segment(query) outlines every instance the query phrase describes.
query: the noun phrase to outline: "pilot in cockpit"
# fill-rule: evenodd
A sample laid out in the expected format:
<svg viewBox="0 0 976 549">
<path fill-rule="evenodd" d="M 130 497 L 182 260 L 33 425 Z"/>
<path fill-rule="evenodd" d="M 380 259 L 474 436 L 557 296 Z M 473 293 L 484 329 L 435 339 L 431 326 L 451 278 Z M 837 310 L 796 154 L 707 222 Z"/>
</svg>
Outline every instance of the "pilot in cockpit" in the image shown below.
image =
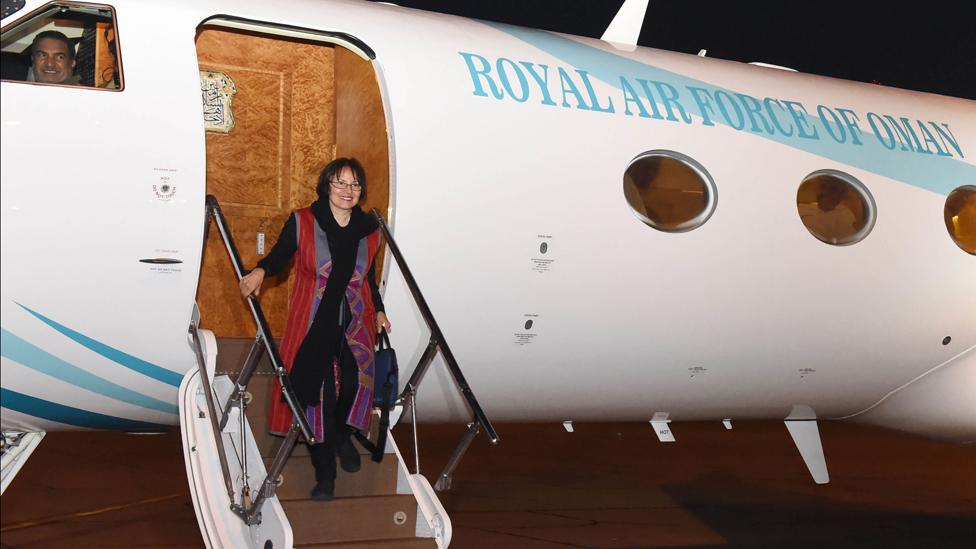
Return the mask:
<svg viewBox="0 0 976 549">
<path fill-rule="evenodd" d="M 74 74 L 74 70 L 76 63 L 76 55 L 74 45 L 68 37 L 59 31 L 49 30 L 38 33 L 31 44 L 31 64 L 27 76 L 28 81 L 51 84 L 80 85 L 80 77 Z"/>
</svg>

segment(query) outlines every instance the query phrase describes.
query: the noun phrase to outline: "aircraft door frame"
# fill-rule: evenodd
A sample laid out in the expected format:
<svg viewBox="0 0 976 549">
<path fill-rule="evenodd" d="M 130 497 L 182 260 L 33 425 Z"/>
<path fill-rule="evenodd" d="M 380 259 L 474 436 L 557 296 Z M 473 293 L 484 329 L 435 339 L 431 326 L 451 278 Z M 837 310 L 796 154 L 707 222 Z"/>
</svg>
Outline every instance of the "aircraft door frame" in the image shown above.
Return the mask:
<svg viewBox="0 0 976 549">
<path fill-rule="evenodd" d="M 233 151 L 230 142 L 241 137 L 207 133 L 208 194 L 214 194 L 222 206 L 246 268 L 270 250 L 288 212 L 308 205 L 315 197 L 315 179 L 326 162 L 340 156 L 354 156 L 366 167 L 369 192 L 363 209 L 377 208 L 391 219 L 394 200 L 394 153 L 389 100 L 380 64 L 373 49 L 357 37 L 344 32 L 315 29 L 222 14 L 201 18 L 195 40 L 201 75 L 226 73 L 234 110 L 244 113 L 231 133 L 254 131 L 256 109 L 278 109 L 282 124 L 271 124 L 270 132 L 284 132 L 284 156 L 274 160 L 282 165 L 283 176 L 274 184 L 263 170 L 257 180 L 233 182 L 242 175 L 222 173 L 231 166 L 229 158 L 246 158 L 253 154 L 266 154 L 257 143 Z M 222 248 L 211 236 L 205 250 L 198 298 L 203 326 L 214 331 L 218 337 L 253 337 L 253 324 L 243 307 L 230 303 L 213 299 L 214 295 L 230 296 L 229 263 L 223 256 Z M 309 111 L 302 111 L 298 101 L 317 73 L 308 71 L 310 66 L 324 68 L 310 61 L 302 62 L 300 71 L 290 63 L 290 55 L 309 55 L 308 45 L 328 46 L 333 59 L 324 76 L 331 72 L 335 80 L 323 81 L 336 97 L 334 106 L 327 107 L 335 139 L 318 142 L 312 132 L 307 134 Z M 261 301 L 273 332 L 281 334 L 287 306 L 285 289 L 277 279 L 267 281 Z M 357 96 L 363 111 L 356 123 L 364 120 L 369 129 L 347 137 L 340 128 L 358 124 L 343 122 L 338 105 L 342 94 Z M 278 196 L 259 196 L 252 185 L 277 185 Z M 281 85 L 259 85 L 260 75 L 281 75 Z M 281 95 L 283 103 L 258 95 L 289 88 Z M 297 131 L 292 112 L 306 112 Z M 380 255 L 381 281 L 389 268 Z M 255 253 L 257 237 L 265 242 L 263 252 Z M 254 166 L 233 164 L 233 169 L 247 172 Z M 347 91 L 356 85 L 368 99 Z M 263 51 L 241 57 L 239 51 L 255 51 L 256 47 Z M 290 148 L 301 153 L 289 161 Z M 347 70 L 353 74 L 348 85 L 344 76 Z M 303 105 L 317 112 L 316 103 Z M 277 143 L 267 145 L 281 147 L 281 137 Z"/>
</svg>

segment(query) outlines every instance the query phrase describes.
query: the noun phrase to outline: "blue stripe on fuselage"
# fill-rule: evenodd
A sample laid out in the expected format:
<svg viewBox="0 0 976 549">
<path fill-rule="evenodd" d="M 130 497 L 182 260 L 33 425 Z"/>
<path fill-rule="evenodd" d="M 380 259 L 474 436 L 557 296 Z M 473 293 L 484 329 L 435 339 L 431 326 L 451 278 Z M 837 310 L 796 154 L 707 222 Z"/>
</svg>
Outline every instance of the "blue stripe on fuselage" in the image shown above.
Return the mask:
<svg viewBox="0 0 976 549">
<path fill-rule="evenodd" d="M 179 410 L 175 404 L 162 401 L 121 386 L 69 363 L 28 342 L 5 329 L 0 329 L 0 341 L 2 341 L 2 355 L 24 366 L 89 391 L 130 404 L 171 414 L 178 414 Z"/>
<path fill-rule="evenodd" d="M 863 131 L 863 144 L 839 143 L 824 135 L 821 139 L 807 139 L 799 137 L 797 131 L 790 135 L 746 132 L 779 143 L 944 195 L 961 185 L 976 182 L 976 166 L 954 158 L 887 149 L 869 131 Z M 622 90 L 621 77 L 666 82 L 672 86 L 686 90 L 690 87 L 705 88 L 713 93 L 720 91 L 734 95 L 735 91 L 723 88 L 544 31 L 531 30 L 499 23 L 484 22 L 490 26 L 525 42 L 599 79 L 618 90 Z M 687 113 L 702 117 L 701 110 L 687 92 L 676 98 Z M 729 126 L 720 116 L 711 116 L 713 122 Z M 807 115 L 806 120 L 812 126 L 819 118 Z"/>
<path fill-rule="evenodd" d="M 182 375 L 118 350 L 73 330 L 49 318 L 18 303 L 19 306 L 46 324 L 85 347 L 125 367 L 144 375 L 178 388 L 182 380 Z"/>
<path fill-rule="evenodd" d="M 169 426 L 145 422 L 136 421 L 100 414 L 51 402 L 7 389 L 0 388 L 0 406 L 18 412 L 31 416 L 63 424 L 87 428 L 138 431 L 152 431 L 156 432 L 169 430 Z"/>
</svg>

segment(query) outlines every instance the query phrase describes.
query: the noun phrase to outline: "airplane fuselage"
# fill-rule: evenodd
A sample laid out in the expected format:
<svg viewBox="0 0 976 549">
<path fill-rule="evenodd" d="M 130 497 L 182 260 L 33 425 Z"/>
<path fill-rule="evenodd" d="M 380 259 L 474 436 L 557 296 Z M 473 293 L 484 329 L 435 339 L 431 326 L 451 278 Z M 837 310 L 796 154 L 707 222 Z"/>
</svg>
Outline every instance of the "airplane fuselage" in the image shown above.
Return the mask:
<svg viewBox="0 0 976 549">
<path fill-rule="evenodd" d="M 125 86 L 119 91 L 2 82 L 3 429 L 50 430 L 85 427 L 141 430 L 176 424 L 176 391 L 183 374 L 196 365 L 187 336 L 202 267 L 207 165 L 195 36 L 201 24 L 242 19 L 280 37 L 283 28 L 335 33 L 369 46 L 383 101 L 390 152 L 389 223 L 472 388 L 493 420 L 646 420 L 663 411 L 675 420 L 785 418 L 795 406 L 808 406 L 821 418 L 859 417 L 865 421 L 959 441 L 976 441 L 976 261 L 948 236 L 943 213 L 948 193 L 976 182 L 976 106 L 970 101 L 753 66 L 379 5 L 347 2 L 214 2 L 114 3 Z M 623 194 L 623 175 L 634 158 L 653 151 L 675 152 L 700 166 L 713 183 L 712 209 L 702 225 L 680 233 L 655 230 L 636 215 Z M 797 189 L 807 176 L 827 169 L 860 181 L 873 202 L 873 228 L 856 243 L 834 246 L 812 237 L 797 213 Z M 427 331 L 396 266 L 386 265 L 384 298 L 402 368 L 408 372 L 426 347 Z M 441 365 L 435 363 L 421 390 L 418 409 L 424 421 L 463 419 L 468 413 Z M 4 28 L 42 3 L 36 1 L 4 21 Z"/>
</svg>

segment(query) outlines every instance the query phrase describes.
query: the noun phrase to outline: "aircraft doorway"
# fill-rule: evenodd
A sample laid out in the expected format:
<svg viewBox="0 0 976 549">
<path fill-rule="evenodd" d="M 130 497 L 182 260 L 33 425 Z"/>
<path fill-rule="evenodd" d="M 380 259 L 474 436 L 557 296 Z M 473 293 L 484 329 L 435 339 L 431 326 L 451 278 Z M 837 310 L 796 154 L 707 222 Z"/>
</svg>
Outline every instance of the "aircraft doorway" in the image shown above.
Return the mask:
<svg viewBox="0 0 976 549">
<path fill-rule="evenodd" d="M 316 197 L 315 189 L 320 170 L 332 159 L 345 156 L 358 158 L 366 170 L 369 192 L 361 207 L 388 212 L 390 197 L 390 152 L 382 96 L 369 50 L 349 38 L 232 19 L 214 19 L 198 27 L 196 41 L 206 128 L 207 193 L 218 198 L 246 268 L 250 268 L 272 248 L 290 212 L 310 204 Z M 248 309 L 242 303 L 233 270 L 216 229 L 211 231 L 206 245 L 197 298 L 203 326 L 222 338 L 253 337 L 256 330 Z M 274 335 L 282 335 L 293 276 L 267 280 L 261 293 L 262 306 Z"/>
</svg>

